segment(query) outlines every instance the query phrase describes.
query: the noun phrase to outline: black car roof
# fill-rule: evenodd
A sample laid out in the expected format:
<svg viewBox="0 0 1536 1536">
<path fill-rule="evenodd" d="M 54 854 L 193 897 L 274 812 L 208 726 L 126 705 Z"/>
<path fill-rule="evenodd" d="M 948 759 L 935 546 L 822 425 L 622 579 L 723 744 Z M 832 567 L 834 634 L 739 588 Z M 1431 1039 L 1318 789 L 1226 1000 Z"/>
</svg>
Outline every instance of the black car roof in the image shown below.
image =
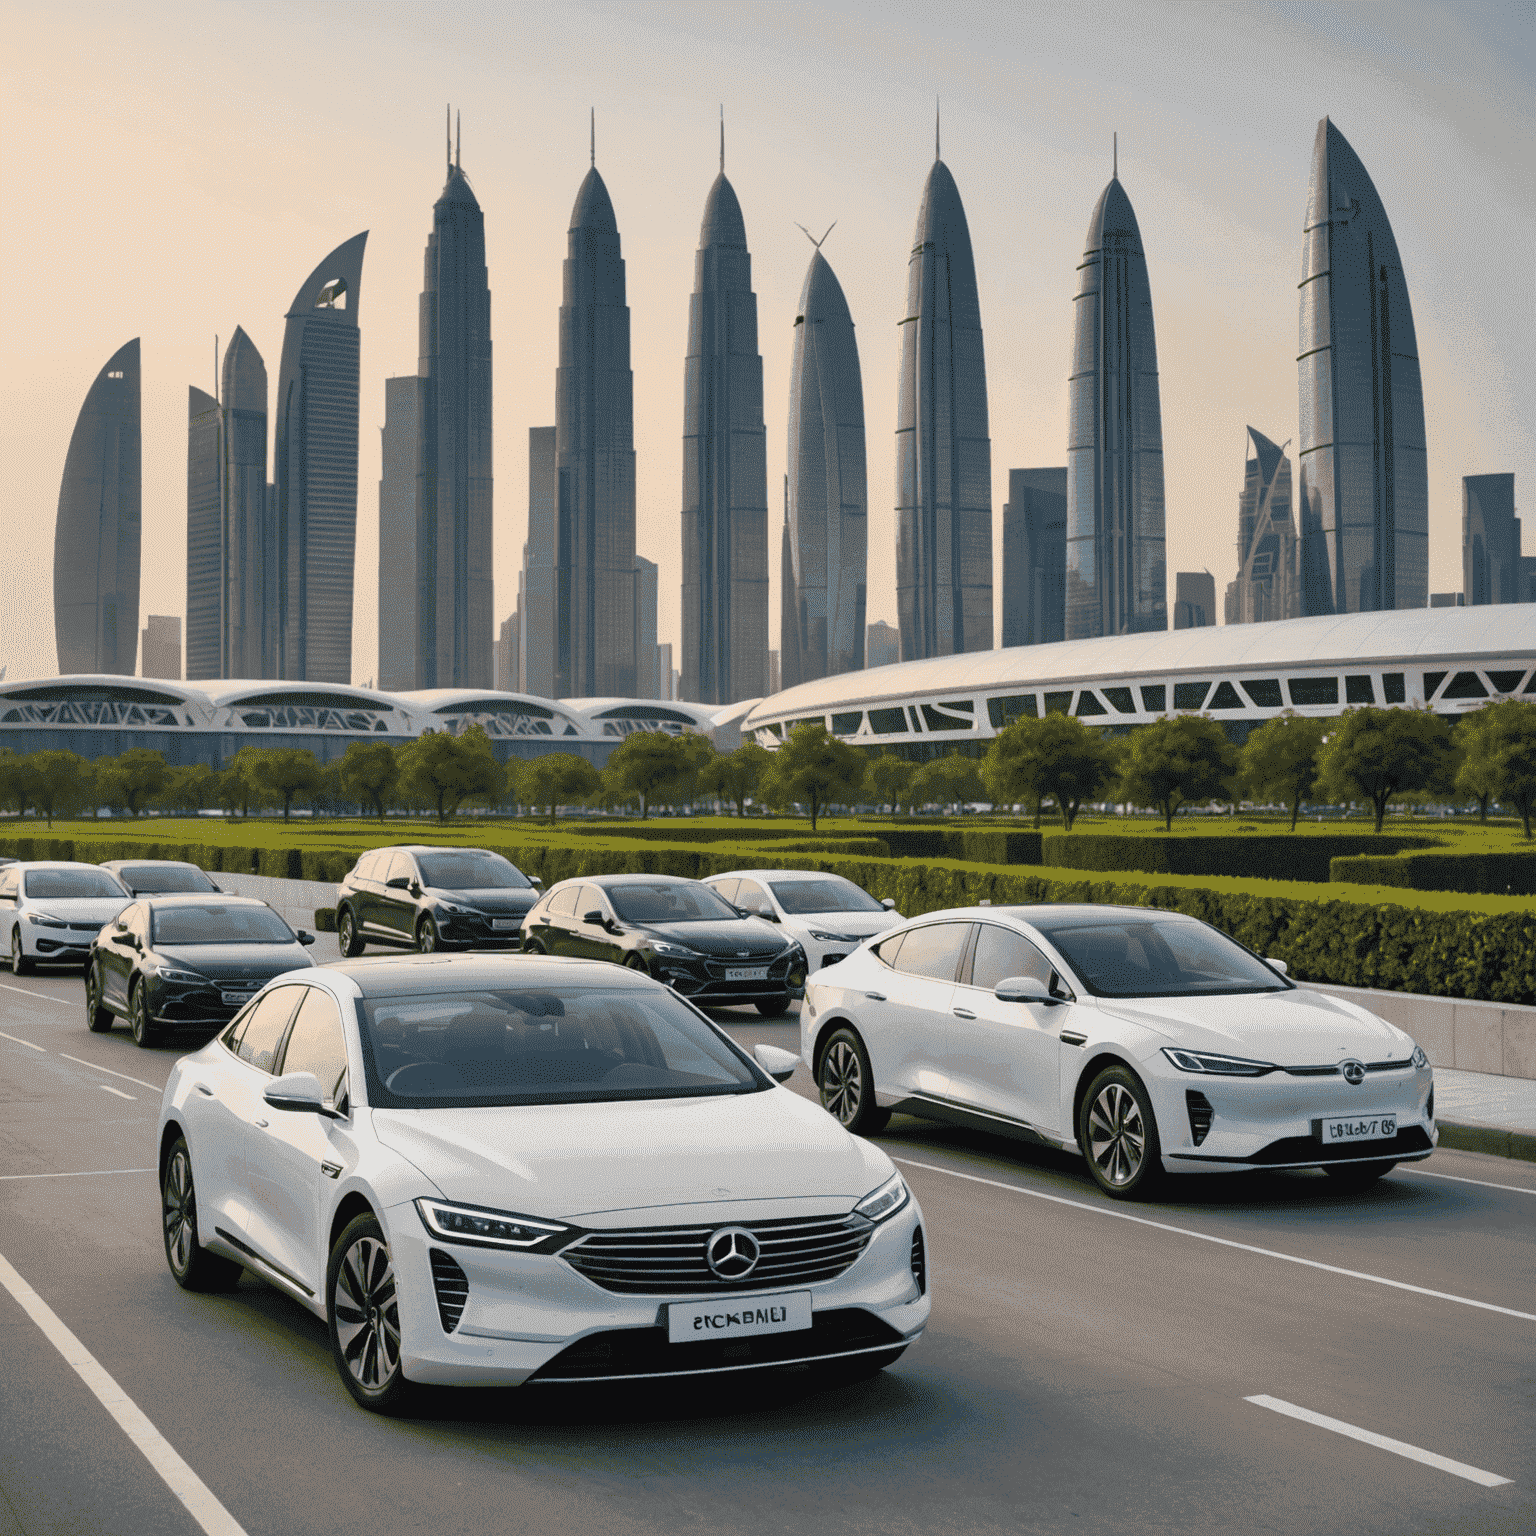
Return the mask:
<svg viewBox="0 0 1536 1536">
<path fill-rule="evenodd" d="M 323 969 L 342 973 L 352 979 L 366 997 L 420 992 L 426 989 L 441 993 L 535 986 L 580 986 L 609 989 L 614 987 L 671 990 L 648 977 L 606 962 L 513 953 L 439 954 L 381 956 L 326 963 Z"/>
</svg>

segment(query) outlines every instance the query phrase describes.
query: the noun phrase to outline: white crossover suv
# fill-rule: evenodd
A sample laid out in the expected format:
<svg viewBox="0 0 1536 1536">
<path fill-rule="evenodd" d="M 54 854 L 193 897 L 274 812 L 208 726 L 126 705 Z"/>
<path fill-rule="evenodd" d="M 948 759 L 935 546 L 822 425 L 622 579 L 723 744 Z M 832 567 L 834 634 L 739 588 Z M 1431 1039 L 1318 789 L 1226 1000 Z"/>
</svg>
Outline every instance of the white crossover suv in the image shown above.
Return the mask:
<svg viewBox="0 0 1536 1536">
<path fill-rule="evenodd" d="M 852 882 L 836 874 L 786 869 L 769 870 L 757 869 L 727 872 L 704 881 L 735 907 L 779 926 L 782 932 L 799 942 L 806 954 L 810 974 L 841 960 L 870 937 L 884 932 L 903 921 L 891 900 L 878 901 Z"/>
</svg>

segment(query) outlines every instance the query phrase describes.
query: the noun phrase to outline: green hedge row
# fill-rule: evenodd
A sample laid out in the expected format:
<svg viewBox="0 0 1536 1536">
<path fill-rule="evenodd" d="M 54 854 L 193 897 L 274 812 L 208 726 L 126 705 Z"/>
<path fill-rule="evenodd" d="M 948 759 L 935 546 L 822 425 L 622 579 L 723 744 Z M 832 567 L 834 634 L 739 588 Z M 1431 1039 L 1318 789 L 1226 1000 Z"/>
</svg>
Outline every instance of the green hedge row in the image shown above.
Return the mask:
<svg viewBox="0 0 1536 1536">
<path fill-rule="evenodd" d="M 1417 890 L 1493 894 L 1536 895 L 1536 853 L 1509 852 L 1461 853 L 1410 853 L 1394 857 L 1342 857 L 1331 860 L 1330 877 L 1333 881 L 1384 885 Z"/>
<path fill-rule="evenodd" d="M 1393 854 L 1439 846 L 1433 838 L 1402 835 L 1345 834 L 1308 836 L 1251 834 L 1151 837 L 1093 833 L 1047 835 L 1039 864 L 1080 870 L 1229 876 L 1319 882 L 1331 879 L 1331 861 L 1351 856 Z"/>
<path fill-rule="evenodd" d="M 120 859 L 163 859 L 190 862 L 210 873 L 227 872 L 332 883 L 338 883 L 355 863 L 360 851 L 183 844 L 119 840 L 36 837 L 0 837 L 0 853 L 21 860 L 63 860 L 98 864 Z"/>
<path fill-rule="evenodd" d="M 782 855 L 827 854 L 864 857 L 890 858 L 893 854 L 887 842 L 875 837 L 851 837 L 838 840 L 808 840 L 800 842 L 778 841 L 761 844 L 744 840 L 734 846 L 751 849 L 755 852 L 770 856 L 782 864 Z"/>
</svg>

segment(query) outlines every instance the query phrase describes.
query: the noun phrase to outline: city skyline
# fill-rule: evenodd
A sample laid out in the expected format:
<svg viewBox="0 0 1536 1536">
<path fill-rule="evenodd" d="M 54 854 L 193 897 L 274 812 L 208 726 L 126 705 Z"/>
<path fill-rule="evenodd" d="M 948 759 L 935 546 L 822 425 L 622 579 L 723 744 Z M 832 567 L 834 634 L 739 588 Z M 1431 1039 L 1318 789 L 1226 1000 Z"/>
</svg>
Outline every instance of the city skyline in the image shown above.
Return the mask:
<svg viewBox="0 0 1536 1536">
<path fill-rule="evenodd" d="M 615 36 L 650 65 L 667 39 L 684 39 L 690 64 L 626 86 L 607 46 L 570 76 L 573 55 L 550 29 L 534 27 L 527 46 L 555 74 L 528 99 L 487 108 L 493 149 L 475 184 L 488 209 L 491 282 L 519 298 L 499 311 L 495 337 L 513 385 L 497 389 L 498 476 L 520 484 L 529 425 L 548 420 L 550 234 L 559 240 L 564 209 L 548 219 L 549 183 L 571 175 L 593 97 L 624 224 L 634 306 L 640 550 L 660 564 L 662 635 L 676 640 L 679 571 L 674 504 L 680 475 L 676 341 L 719 96 L 734 119 L 732 180 L 753 213 L 754 266 L 763 326 L 770 484 L 782 480 L 789 353 L 784 337 L 805 265 L 796 223 L 840 222 L 838 268 L 863 343 L 867 424 L 881 434 L 893 426 L 895 318 L 914 172 L 926 156 L 934 90 L 944 93 L 948 160 L 962 167 L 989 341 L 994 539 L 1002 480 L 1011 465 L 1059 462 L 1066 433 L 1061 280 L 1081 249 L 1080 210 L 1107 173 L 1112 125 L 1151 251 L 1169 470 L 1169 568 L 1198 566 L 1203 546 L 1231 539 L 1231 452 L 1206 451 L 1258 420 L 1278 441 L 1294 434 L 1296 244 L 1305 210 L 1308 141 L 1319 116 L 1330 111 L 1367 163 L 1391 216 L 1410 280 L 1425 376 L 1435 588 L 1458 586 L 1461 475 L 1520 470 L 1529 445 L 1529 305 L 1495 314 L 1468 249 L 1473 220 L 1497 245 L 1520 244 L 1529 227 L 1530 196 L 1500 158 L 1529 115 L 1522 56 L 1500 45 L 1499 18 L 1482 13 L 1461 24 L 1434 7 L 1365 28 L 1321 13 L 1203 18 L 1198 47 L 1233 67 L 1202 103 L 1165 110 L 1175 50 L 1192 44 L 1172 11 L 1166 46 L 1143 27 L 1131 48 L 1120 14 L 1090 29 L 1098 88 L 1080 109 L 1068 97 L 1067 22 L 1043 13 L 1033 64 L 1016 27 L 996 26 L 991 67 L 964 31 L 944 30 L 958 58 L 892 92 L 890 71 L 910 30 L 860 41 L 833 70 L 840 87 L 777 81 L 771 104 L 711 36 L 719 28 L 666 7 L 668 31 L 617 25 Z M 63 218 L 58 277 L 73 295 L 68 324 L 48 318 L 49 355 L 38 354 L 29 319 L 11 299 L 6 384 L 38 383 L 35 431 L 9 430 L 21 504 L 51 510 L 73 410 L 114 334 L 145 333 L 146 609 L 181 608 L 186 382 L 206 375 L 210 337 L 242 322 L 270 361 L 286 272 L 350 228 L 371 227 L 360 480 L 377 482 L 383 377 L 408 350 L 420 280 L 420 207 L 394 190 L 430 164 L 443 96 L 483 91 L 486 71 L 455 48 L 453 83 L 396 126 L 355 90 L 319 101 L 303 146 L 269 108 L 317 77 L 313 64 L 238 97 L 227 196 L 213 202 L 161 150 L 189 142 L 178 127 L 124 129 L 132 205 L 97 181 L 70 128 L 46 160 L 82 185 Z M 870 464 L 870 619 L 894 617 L 891 466 L 877 446 Z M 1239 31 L 1309 64 L 1306 83 L 1258 103 L 1250 120 L 1232 106 L 1257 76 L 1233 51 Z M 28 590 L 32 519 L 22 516 L 20 581 L 0 614 L 11 675 L 52 669 L 19 617 L 48 599 Z M 360 530 L 353 677 L 373 676 L 374 554 L 366 515 Z M 497 617 L 511 611 L 525 510 L 513 495 L 497 514 Z M 86 65 L 120 55 L 148 65 L 106 14 L 64 28 Z M 9 185 L 26 195 L 29 84 L 16 82 Z M 775 28 L 744 17 L 739 45 L 759 64 L 776 55 Z M 325 132 L 347 149 L 314 178 L 297 174 Z M 1462 101 L 1472 79 L 1503 114 L 1496 133 Z M 166 227 L 152 268 L 141 265 L 137 230 L 147 220 Z M 391 36 L 378 64 L 384 79 L 404 79 L 404 37 Z M 4 238 L 19 294 L 33 289 L 14 225 Z M 60 116 L 89 126 L 97 108 L 65 87 Z M 645 200 L 619 196 L 644 166 L 660 168 Z M 989 107 L 980 90 L 1019 71 L 1017 92 Z M 282 18 L 251 39 L 260 60 L 286 35 Z M 693 93 L 662 104 L 656 84 L 695 75 Z M 1433 40 L 1434 65 L 1402 50 L 1414 30 Z M 553 93 L 565 94 L 569 152 L 561 154 Z M 428 46 L 422 66 L 441 75 L 446 54 Z M 831 35 L 851 41 L 845 17 L 827 15 Z M 210 41 L 177 44 L 184 62 Z"/>
</svg>

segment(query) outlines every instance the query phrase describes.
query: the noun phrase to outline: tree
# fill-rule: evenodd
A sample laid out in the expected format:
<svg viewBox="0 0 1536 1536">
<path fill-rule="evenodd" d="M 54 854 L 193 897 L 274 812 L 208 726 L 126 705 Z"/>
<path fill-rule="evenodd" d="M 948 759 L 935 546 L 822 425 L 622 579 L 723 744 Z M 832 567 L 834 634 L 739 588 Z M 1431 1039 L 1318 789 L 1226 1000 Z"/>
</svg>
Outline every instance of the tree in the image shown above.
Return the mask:
<svg viewBox="0 0 1536 1536">
<path fill-rule="evenodd" d="M 439 822 L 445 821 L 448 814 L 454 814 L 466 799 L 497 799 L 503 793 L 506 781 L 504 770 L 496 763 L 490 741 L 481 727 L 471 726 L 459 736 L 430 730 L 399 750 L 400 789 L 407 795 L 435 805 Z"/>
<path fill-rule="evenodd" d="M 1074 715 L 1049 714 L 1041 718 L 1020 718 L 1004 729 L 992 742 L 982 766 L 982 776 L 995 804 L 1033 803 L 1036 827 L 1040 824 L 1042 800 L 1047 797 L 1055 800 L 1066 831 L 1070 832 L 1083 803 L 1103 786 L 1109 772 L 1109 754 L 1103 739 Z"/>
<path fill-rule="evenodd" d="M 550 821 L 554 819 L 557 806 L 584 800 L 602 787 L 602 776 L 587 759 L 568 753 L 554 753 L 527 760 L 520 765 L 518 776 L 520 798 L 531 806 L 547 805 Z"/>
<path fill-rule="evenodd" d="M 860 752 L 829 734 L 823 725 L 813 722 L 804 722 L 796 726 L 775 754 L 764 781 L 765 794 L 777 804 L 808 804 L 813 832 L 822 806 L 835 798 L 845 802 L 857 793 L 865 776 L 866 760 Z"/>
<path fill-rule="evenodd" d="M 1317 782 L 1318 756 L 1329 722 L 1324 719 L 1300 716 L 1287 709 L 1252 733 L 1240 754 L 1240 780 L 1255 799 L 1284 802 L 1291 810 L 1291 831 L 1295 831 L 1301 801 L 1311 795 Z"/>
<path fill-rule="evenodd" d="M 867 766 L 866 783 L 880 805 L 889 805 L 893 814 L 899 811 L 901 804 L 911 805 L 911 793 L 916 771 L 915 765 L 888 751 L 879 754 Z"/>
<path fill-rule="evenodd" d="M 24 817 L 28 805 L 32 803 L 36 780 L 36 775 L 28 756 L 20 755 L 8 748 L 0 748 L 0 801 L 14 806 L 18 817 Z"/>
<path fill-rule="evenodd" d="M 124 806 L 137 818 L 144 803 L 161 795 L 170 784 L 170 771 L 161 752 L 147 748 L 130 748 L 115 758 L 98 759 L 95 766 L 103 803 Z"/>
<path fill-rule="evenodd" d="M 920 766 L 912 778 L 910 793 L 915 804 L 935 804 L 944 807 L 964 804 L 985 799 L 987 794 L 976 760 L 956 752 L 949 752 Z"/>
<path fill-rule="evenodd" d="M 702 767 L 698 775 L 699 786 L 704 792 L 735 804 L 738 817 L 743 817 L 746 799 L 755 797 L 764 773 L 771 762 L 771 754 L 755 741 L 749 739 L 731 753 L 717 755 Z"/>
<path fill-rule="evenodd" d="M 1453 742 L 1459 754 L 1453 782 L 1456 791 L 1478 802 L 1481 823 L 1486 823 L 1489 803 L 1498 794 L 1499 780 L 1496 747 L 1499 730 L 1499 719 L 1487 705 L 1461 717 L 1453 729 Z"/>
<path fill-rule="evenodd" d="M 171 768 L 167 787 L 160 797 L 161 803 L 168 808 L 193 816 L 208 804 L 213 795 L 216 777 L 214 770 L 205 763 Z"/>
<path fill-rule="evenodd" d="M 614 790 L 638 797 L 642 820 L 647 818 L 650 802 L 657 793 L 684 776 L 690 768 L 685 756 L 684 738 L 670 736 L 663 733 L 638 730 L 627 735 L 610 757 L 602 776 Z"/>
<path fill-rule="evenodd" d="M 321 788 L 325 774 L 314 753 L 308 749 L 278 747 L 258 750 L 251 761 L 250 776 L 256 787 L 282 803 L 284 820 L 290 820 L 292 803 L 296 796 L 309 796 Z"/>
<path fill-rule="evenodd" d="M 371 805 L 380 819 L 385 817 L 387 803 L 393 800 L 400 781 L 401 771 L 396 749 L 388 743 L 367 743 L 355 741 L 350 743 L 338 766 L 339 781 L 343 792 L 359 804 Z"/>
<path fill-rule="evenodd" d="M 1388 803 L 1399 792 L 1438 788 L 1447 783 L 1454 765 L 1450 727 L 1427 709 L 1364 707 L 1349 710 L 1332 722 L 1320 753 L 1318 781 L 1323 792 L 1340 800 L 1369 799 L 1374 809 L 1375 832 L 1380 833 Z"/>
<path fill-rule="evenodd" d="M 1525 839 L 1530 840 L 1533 810 L 1536 806 L 1536 705 L 1517 699 L 1506 699 L 1483 707 L 1477 713 L 1490 718 L 1492 750 L 1498 798 L 1514 807 L 1521 816 Z"/>
<path fill-rule="evenodd" d="M 95 777 L 91 764 L 75 753 L 61 750 L 46 750 L 27 754 L 33 777 L 31 797 L 40 812 L 46 816 L 51 828 L 55 815 L 68 816 L 76 814 L 92 801 Z"/>
<path fill-rule="evenodd" d="M 1184 804 L 1226 797 L 1226 781 L 1236 767 L 1237 754 L 1219 725 L 1208 717 L 1188 714 L 1162 718 L 1133 732 L 1121 766 L 1121 791 L 1129 803 L 1154 806 L 1163 814 L 1167 832 L 1178 809 Z"/>
</svg>

